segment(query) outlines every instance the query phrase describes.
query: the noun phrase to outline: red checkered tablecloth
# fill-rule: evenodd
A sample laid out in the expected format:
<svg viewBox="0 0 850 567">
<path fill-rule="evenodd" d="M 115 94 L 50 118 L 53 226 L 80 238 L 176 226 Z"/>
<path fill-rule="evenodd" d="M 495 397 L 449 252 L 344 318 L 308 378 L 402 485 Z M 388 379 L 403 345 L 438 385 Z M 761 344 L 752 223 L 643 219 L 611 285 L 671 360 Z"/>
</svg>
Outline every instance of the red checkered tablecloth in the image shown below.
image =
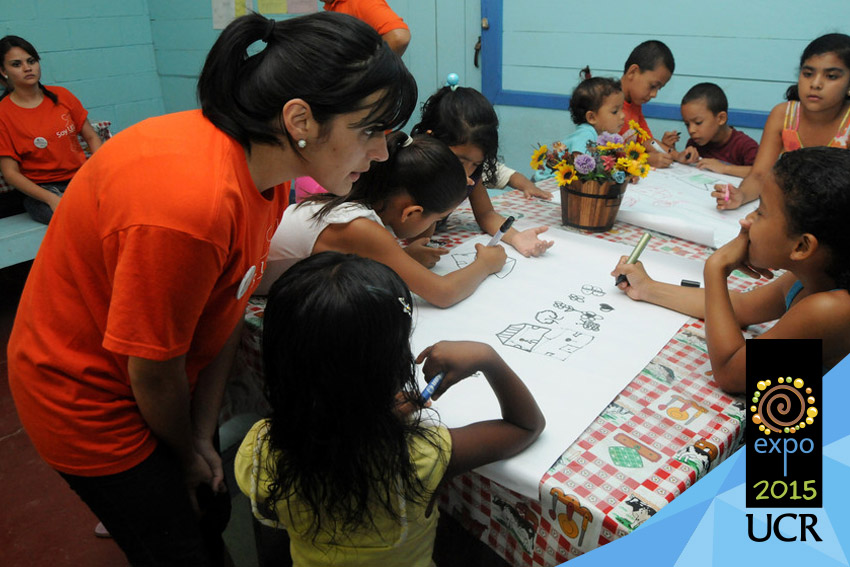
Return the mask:
<svg viewBox="0 0 850 567">
<path fill-rule="evenodd" d="M 739 448 L 743 437 L 745 405 L 742 399 L 724 394 L 713 381 L 702 322 L 691 318 L 658 354 L 609 405 L 540 479 L 540 500 L 532 500 L 511 491 L 478 474 L 472 472 L 453 479 L 440 497 L 441 509 L 455 517 L 470 533 L 487 544 L 509 563 L 516 566 L 553 566 L 628 534 Z M 248 308 L 240 362 L 243 392 L 255 391 L 261 381 L 260 348 L 263 300 L 253 299 Z M 526 223 L 551 226 L 550 230 L 567 230 L 560 223 L 560 206 L 538 200 L 524 200 L 519 192 L 513 191 L 492 197 L 494 208 L 504 216 L 512 215 Z M 466 202 L 449 216 L 446 226 L 432 237 L 452 247 L 481 232 Z M 704 261 L 713 249 L 651 230 L 649 249 Z M 633 246 L 645 229 L 619 222 L 607 233 L 583 233 L 594 237 Z M 735 273 L 729 280 L 730 289 L 742 291 L 755 285 L 752 280 Z M 748 330 L 754 335 L 764 331 L 766 325 Z M 541 188 L 554 190 L 553 182 L 542 182 Z M 239 401 L 247 404 L 250 395 Z"/>
</svg>

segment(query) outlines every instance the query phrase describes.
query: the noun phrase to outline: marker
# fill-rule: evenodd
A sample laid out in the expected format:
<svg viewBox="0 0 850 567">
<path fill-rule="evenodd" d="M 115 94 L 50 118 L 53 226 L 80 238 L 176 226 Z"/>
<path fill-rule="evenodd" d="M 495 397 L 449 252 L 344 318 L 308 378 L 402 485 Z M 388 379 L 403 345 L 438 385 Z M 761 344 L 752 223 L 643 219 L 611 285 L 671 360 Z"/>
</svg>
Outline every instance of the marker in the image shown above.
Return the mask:
<svg viewBox="0 0 850 567">
<path fill-rule="evenodd" d="M 682 279 L 680 285 L 686 287 L 693 287 L 697 288 L 701 287 L 701 285 L 699 281 L 690 280 L 686 279 Z"/>
<path fill-rule="evenodd" d="M 628 258 L 626 264 L 635 264 L 652 236 L 648 233 L 644 233 L 636 245 L 631 254 Z M 620 274 L 616 279 L 615 285 L 618 285 L 624 282 L 628 282 L 627 278 L 625 274 Z"/>
<path fill-rule="evenodd" d="M 494 246 L 499 243 L 499 242 L 504 235 L 511 227 L 515 219 L 513 216 L 509 216 L 501 226 L 499 230 L 496 232 L 486 246 Z"/>
<path fill-rule="evenodd" d="M 727 202 L 730 200 L 730 184 L 727 183 L 724 188 L 724 201 Z"/>
<path fill-rule="evenodd" d="M 427 402 L 445 377 L 445 372 L 440 372 L 435 375 L 423 390 L 421 398 L 423 403 Z"/>
<path fill-rule="evenodd" d="M 659 152 L 663 153 L 667 153 L 667 151 L 663 149 L 663 148 L 656 140 L 652 139 L 650 142 L 653 148 L 654 148 Z"/>
</svg>

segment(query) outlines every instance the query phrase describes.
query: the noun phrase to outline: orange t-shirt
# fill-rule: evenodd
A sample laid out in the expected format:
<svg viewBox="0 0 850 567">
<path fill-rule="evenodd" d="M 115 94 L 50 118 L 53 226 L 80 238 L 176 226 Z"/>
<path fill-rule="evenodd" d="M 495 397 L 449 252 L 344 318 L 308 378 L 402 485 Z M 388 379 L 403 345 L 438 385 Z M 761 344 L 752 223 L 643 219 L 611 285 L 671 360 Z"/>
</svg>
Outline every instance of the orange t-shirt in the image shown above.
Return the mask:
<svg viewBox="0 0 850 567">
<path fill-rule="evenodd" d="M 409 29 L 406 23 L 390 8 L 385 0 L 336 0 L 325 4 L 324 10 L 347 14 L 357 18 L 370 25 L 381 35 L 396 29 Z"/>
<path fill-rule="evenodd" d="M 288 199 L 289 182 L 261 194 L 252 181 L 242 146 L 211 124 L 198 110 L 148 119 L 116 135 L 91 158 L 72 180 L 50 224 L 26 284 L 8 346 L 8 377 L 20 419 L 41 456 L 57 470 L 79 476 L 101 476 L 125 471 L 144 460 L 156 447 L 156 440 L 139 411 L 130 386 L 127 365 L 129 356 L 161 361 L 185 354 L 188 383 L 193 390 L 200 371 L 214 359 L 242 316 L 248 299 L 263 274 L 270 242 Z"/>
<path fill-rule="evenodd" d="M 67 89 L 56 86 L 48 86 L 49 90 L 57 95 L 58 104 L 46 97 L 36 108 L 21 108 L 7 96 L 0 100 L 0 156 L 10 157 L 17 161 L 22 174 L 34 183 L 45 183 L 70 180 L 87 159 L 77 137 L 85 124 L 88 114 L 78 99 Z"/>
<path fill-rule="evenodd" d="M 621 135 L 628 131 L 630 121 L 636 121 L 642 129 L 644 129 L 651 138 L 652 136 L 651 131 L 646 121 L 642 111 L 642 106 L 625 101 L 624 100 L 623 107 L 624 116 L 625 118 L 624 123 L 619 133 Z"/>
</svg>

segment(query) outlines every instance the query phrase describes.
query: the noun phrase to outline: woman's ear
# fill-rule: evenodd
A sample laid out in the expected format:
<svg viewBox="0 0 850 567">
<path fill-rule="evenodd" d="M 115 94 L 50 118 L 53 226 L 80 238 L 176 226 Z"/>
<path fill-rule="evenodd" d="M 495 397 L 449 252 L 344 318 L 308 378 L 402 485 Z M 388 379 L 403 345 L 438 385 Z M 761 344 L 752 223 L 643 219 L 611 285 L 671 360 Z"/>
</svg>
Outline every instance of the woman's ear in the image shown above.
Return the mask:
<svg viewBox="0 0 850 567">
<path fill-rule="evenodd" d="M 795 246 L 790 255 L 790 259 L 794 261 L 801 261 L 812 257 L 819 248 L 819 243 L 816 237 L 809 233 L 804 233 L 799 237 Z"/>
<path fill-rule="evenodd" d="M 315 139 L 318 135 L 318 125 L 313 118 L 310 105 L 302 99 L 295 98 L 286 102 L 281 112 L 281 119 L 283 126 L 290 136 L 297 141 Z"/>
</svg>

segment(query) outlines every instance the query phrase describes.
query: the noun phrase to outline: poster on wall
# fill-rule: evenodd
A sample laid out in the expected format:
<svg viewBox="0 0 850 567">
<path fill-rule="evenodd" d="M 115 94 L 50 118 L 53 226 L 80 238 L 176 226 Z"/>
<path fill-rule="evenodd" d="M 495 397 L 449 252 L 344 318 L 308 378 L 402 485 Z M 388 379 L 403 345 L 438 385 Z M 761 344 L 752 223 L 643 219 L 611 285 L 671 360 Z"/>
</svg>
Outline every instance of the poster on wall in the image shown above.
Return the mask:
<svg viewBox="0 0 850 567">
<path fill-rule="evenodd" d="M 235 18 L 246 14 L 252 11 L 265 15 L 294 14 L 304 14 L 318 11 L 318 4 L 316 0 L 256 0 L 256 5 L 254 0 L 211 0 L 211 4 L 213 23 L 213 29 L 223 29 Z"/>
</svg>

